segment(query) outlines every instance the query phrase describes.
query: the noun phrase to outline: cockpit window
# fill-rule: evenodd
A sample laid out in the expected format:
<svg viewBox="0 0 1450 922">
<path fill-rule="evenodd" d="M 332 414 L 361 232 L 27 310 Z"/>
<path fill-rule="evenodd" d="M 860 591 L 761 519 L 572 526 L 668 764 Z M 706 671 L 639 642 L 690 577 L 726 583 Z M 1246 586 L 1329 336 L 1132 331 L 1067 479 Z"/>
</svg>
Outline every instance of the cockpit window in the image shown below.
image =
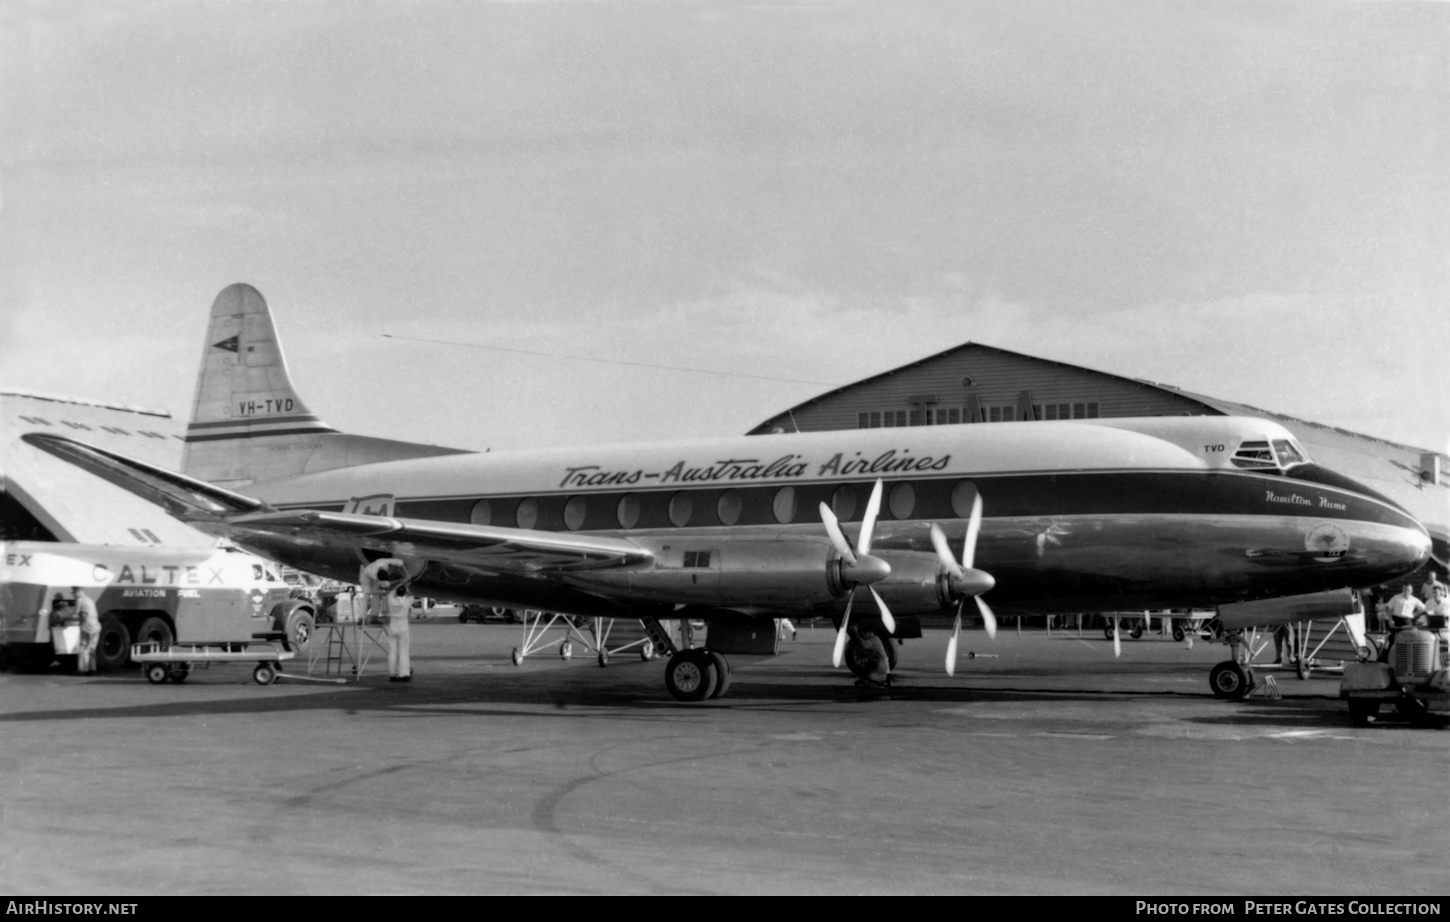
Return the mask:
<svg viewBox="0 0 1450 922">
<path fill-rule="evenodd" d="M 1286 467 L 1306 462 L 1307 458 L 1297 444 L 1289 440 L 1274 440 L 1273 446 L 1281 466 Z"/>
<path fill-rule="evenodd" d="M 1237 467 L 1245 469 L 1277 469 L 1278 465 L 1268 441 L 1244 441 L 1230 460 Z"/>
</svg>

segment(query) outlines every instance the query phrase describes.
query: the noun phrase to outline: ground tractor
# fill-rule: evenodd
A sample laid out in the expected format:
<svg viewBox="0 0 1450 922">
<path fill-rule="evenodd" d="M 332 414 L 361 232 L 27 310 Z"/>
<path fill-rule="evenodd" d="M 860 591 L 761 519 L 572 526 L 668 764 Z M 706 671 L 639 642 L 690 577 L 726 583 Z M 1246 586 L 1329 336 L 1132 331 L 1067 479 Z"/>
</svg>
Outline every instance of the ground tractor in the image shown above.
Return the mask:
<svg viewBox="0 0 1450 922">
<path fill-rule="evenodd" d="M 1399 628 L 1392 633 L 1387 644 L 1374 659 L 1372 648 L 1366 646 L 1361 652 L 1363 661 L 1345 666 L 1339 695 L 1347 701 L 1351 722 L 1356 726 L 1366 726 L 1378 716 L 1382 705 L 1392 704 L 1399 715 L 1417 723 L 1428 721 L 1431 712 L 1450 712 L 1450 629 L 1446 628 L 1446 616 L 1428 616 L 1425 625 Z"/>
</svg>

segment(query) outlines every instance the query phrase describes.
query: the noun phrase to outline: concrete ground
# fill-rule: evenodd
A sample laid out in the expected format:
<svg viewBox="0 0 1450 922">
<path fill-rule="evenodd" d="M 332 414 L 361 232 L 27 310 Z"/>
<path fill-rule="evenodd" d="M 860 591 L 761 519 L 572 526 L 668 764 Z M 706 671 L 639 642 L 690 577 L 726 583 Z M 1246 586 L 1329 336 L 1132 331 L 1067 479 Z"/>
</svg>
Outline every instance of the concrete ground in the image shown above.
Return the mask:
<svg viewBox="0 0 1450 922">
<path fill-rule="evenodd" d="M 416 681 L 397 685 L 373 673 L 348 686 L 284 683 L 260 688 L 243 665 L 199 671 L 184 685 L 151 686 L 136 672 L 97 677 L 0 674 L 0 891 L 14 894 L 619 893 L 1061 893 L 1249 895 L 1445 893 L 1450 821 L 1443 781 L 1450 732 L 1392 723 L 1352 730 L 1332 679 L 1277 675 L 1284 699 L 1229 703 L 1211 698 L 1205 676 L 1225 649 L 1201 642 L 1191 650 L 1158 636 L 1125 642 L 1121 661 L 1099 635 L 965 634 L 957 677 L 943 675 L 944 632 L 901 647 L 900 687 L 864 692 L 829 665 L 832 632 L 804 630 L 774 658 L 737 658 L 730 696 L 702 706 L 677 705 L 663 691 L 662 664 L 623 656 L 603 670 L 591 659 L 541 655 L 513 667 L 516 627 L 427 623 L 413 627 Z M 967 650 L 998 654 L 968 661 Z"/>
</svg>

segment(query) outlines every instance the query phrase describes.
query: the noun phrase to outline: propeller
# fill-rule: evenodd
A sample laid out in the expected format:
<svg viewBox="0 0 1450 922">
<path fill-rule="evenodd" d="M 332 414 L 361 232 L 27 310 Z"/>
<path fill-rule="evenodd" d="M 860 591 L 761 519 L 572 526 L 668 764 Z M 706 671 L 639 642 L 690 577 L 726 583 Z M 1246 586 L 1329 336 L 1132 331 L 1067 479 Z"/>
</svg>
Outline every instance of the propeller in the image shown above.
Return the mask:
<svg viewBox="0 0 1450 922">
<path fill-rule="evenodd" d="M 820 503 L 820 513 L 828 535 L 840 558 L 841 582 L 849 586 L 845 610 L 837 636 L 833 654 L 833 666 L 839 668 L 843 661 L 849 618 L 856 591 L 864 584 L 878 606 L 882 621 L 889 633 L 894 634 L 896 627 L 894 619 L 885 602 L 871 584 L 885 578 L 891 571 L 890 565 L 882 559 L 870 556 L 871 543 L 881 503 L 883 486 L 879 478 L 874 484 L 865 512 L 855 548 L 840 527 L 839 521 L 826 503 Z"/>
<path fill-rule="evenodd" d="M 1115 615 L 1113 618 L 1113 642 L 1115 658 L 1120 658 L 1121 654 L 1121 644 L 1119 628 L 1119 617 Z"/>
<path fill-rule="evenodd" d="M 946 653 L 946 670 L 948 675 L 954 675 L 963 608 L 968 595 L 975 601 L 989 637 L 995 638 L 997 624 L 992 610 L 980 596 L 995 586 L 995 580 L 990 574 L 974 568 L 974 557 L 981 524 L 982 502 L 979 494 L 974 499 L 968 522 L 960 565 L 954 558 L 943 530 L 936 523 L 931 525 L 931 538 L 933 546 L 946 573 L 951 594 L 959 597 L 953 629 Z"/>
</svg>

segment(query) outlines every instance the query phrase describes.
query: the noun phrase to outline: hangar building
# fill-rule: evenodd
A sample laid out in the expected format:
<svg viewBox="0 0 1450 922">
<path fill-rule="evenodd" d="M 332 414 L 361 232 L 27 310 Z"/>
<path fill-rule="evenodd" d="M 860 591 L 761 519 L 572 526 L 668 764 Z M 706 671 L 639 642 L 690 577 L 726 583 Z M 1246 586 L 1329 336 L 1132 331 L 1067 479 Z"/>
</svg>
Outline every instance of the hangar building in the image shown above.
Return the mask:
<svg viewBox="0 0 1450 922">
<path fill-rule="evenodd" d="M 1316 460 L 1397 501 L 1425 524 L 1432 537 L 1435 557 L 1443 568 L 1450 565 L 1450 456 L 1147 381 L 1125 377 L 970 342 L 820 395 L 763 421 L 748 434 L 859 428 L 949 425 L 1025 420 L 1056 420 L 1177 415 L 1229 415 L 1265 418 L 1282 424 L 1294 434 Z"/>
<path fill-rule="evenodd" d="M 17 390 L 0 391 L 0 540 L 44 540 L 128 546 L 213 547 L 216 540 L 176 520 L 164 511 L 121 488 L 21 441 L 21 436 L 31 431 L 70 435 L 101 447 L 173 470 L 180 469 L 183 426 L 165 411 L 39 394 Z"/>
</svg>

